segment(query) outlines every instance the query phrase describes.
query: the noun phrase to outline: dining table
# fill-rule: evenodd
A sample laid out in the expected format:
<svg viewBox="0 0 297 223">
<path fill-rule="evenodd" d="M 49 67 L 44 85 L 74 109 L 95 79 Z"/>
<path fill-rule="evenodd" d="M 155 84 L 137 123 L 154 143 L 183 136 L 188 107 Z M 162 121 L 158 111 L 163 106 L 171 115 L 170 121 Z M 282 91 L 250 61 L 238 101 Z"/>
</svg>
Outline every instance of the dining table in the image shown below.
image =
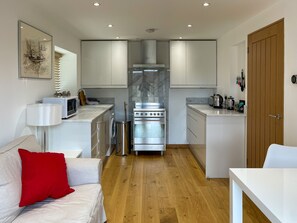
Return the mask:
<svg viewBox="0 0 297 223">
<path fill-rule="evenodd" d="M 241 223 L 243 220 L 243 207 L 242 198 L 244 193 L 248 196 L 263 213 L 271 222 L 276 223 L 280 222 L 285 223 L 297 223 L 297 168 L 229 168 L 230 190 L 230 223 Z"/>
</svg>

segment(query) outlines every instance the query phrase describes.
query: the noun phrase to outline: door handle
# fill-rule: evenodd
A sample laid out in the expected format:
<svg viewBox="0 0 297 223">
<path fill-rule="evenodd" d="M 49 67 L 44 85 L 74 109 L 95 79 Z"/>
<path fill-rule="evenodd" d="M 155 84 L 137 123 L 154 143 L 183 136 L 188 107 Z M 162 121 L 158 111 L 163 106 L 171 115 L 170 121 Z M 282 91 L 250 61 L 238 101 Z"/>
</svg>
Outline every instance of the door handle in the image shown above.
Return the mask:
<svg viewBox="0 0 297 223">
<path fill-rule="evenodd" d="M 282 118 L 282 116 L 280 114 L 274 115 L 269 114 L 268 116 L 274 118 L 278 119 L 278 120 Z"/>
</svg>

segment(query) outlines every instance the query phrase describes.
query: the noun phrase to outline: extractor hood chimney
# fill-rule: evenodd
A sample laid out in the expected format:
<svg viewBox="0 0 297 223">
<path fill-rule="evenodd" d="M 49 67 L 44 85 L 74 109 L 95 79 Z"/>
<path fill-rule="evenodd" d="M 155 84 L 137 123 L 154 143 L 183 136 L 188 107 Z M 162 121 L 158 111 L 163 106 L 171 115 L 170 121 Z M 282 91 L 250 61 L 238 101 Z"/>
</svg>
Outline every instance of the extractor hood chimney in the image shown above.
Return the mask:
<svg viewBox="0 0 297 223">
<path fill-rule="evenodd" d="M 157 50 L 157 46 L 156 48 L 157 43 L 156 40 L 142 40 L 141 44 L 142 58 L 142 64 L 134 64 L 133 67 L 136 68 L 163 68 L 166 66 L 163 64 L 157 64 L 157 58 L 156 60 Z"/>
</svg>

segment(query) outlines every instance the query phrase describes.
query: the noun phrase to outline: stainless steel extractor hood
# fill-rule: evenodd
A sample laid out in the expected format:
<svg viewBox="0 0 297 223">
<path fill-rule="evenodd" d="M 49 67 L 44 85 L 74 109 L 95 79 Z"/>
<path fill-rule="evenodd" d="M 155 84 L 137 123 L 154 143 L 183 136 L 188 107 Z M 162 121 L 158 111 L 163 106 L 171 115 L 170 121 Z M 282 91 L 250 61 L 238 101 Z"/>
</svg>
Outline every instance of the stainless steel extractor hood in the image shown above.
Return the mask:
<svg viewBox="0 0 297 223">
<path fill-rule="evenodd" d="M 149 69 L 158 68 L 163 68 L 166 66 L 163 64 L 157 64 L 157 58 L 156 60 L 157 51 L 156 44 L 157 46 L 156 40 L 144 40 L 141 42 L 142 54 L 142 64 L 135 64 L 134 63 L 133 68 L 145 68 Z"/>
</svg>

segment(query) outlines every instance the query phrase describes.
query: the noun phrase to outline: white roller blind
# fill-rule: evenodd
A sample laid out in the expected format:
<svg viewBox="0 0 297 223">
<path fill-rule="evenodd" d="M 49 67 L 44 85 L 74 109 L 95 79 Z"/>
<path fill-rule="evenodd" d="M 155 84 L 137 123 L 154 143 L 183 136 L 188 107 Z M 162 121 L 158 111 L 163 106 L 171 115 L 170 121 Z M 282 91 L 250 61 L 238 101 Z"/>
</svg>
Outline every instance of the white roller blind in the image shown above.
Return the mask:
<svg viewBox="0 0 297 223">
<path fill-rule="evenodd" d="M 54 70 L 54 75 L 55 87 L 55 91 L 60 92 L 61 90 L 61 78 L 60 67 L 61 59 L 63 55 L 63 54 L 56 52 L 55 53 Z"/>
</svg>

